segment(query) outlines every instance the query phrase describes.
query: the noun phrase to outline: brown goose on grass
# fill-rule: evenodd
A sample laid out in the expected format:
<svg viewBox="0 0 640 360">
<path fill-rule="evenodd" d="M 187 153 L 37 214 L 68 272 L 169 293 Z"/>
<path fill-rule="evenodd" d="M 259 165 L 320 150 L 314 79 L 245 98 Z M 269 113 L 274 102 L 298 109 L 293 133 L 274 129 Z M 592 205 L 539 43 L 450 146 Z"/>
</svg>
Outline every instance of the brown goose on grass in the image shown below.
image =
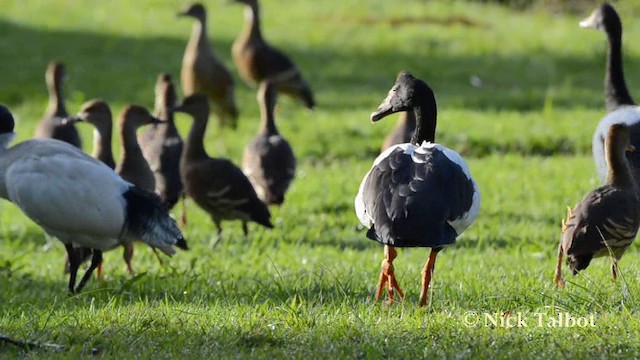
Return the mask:
<svg viewBox="0 0 640 360">
<path fill-rule="evenodd" d="M 207 35 L 207 21 L 206 10 L 202 4 L 195 3 L 177 16 L 188 16 L 195 19 L 191 36 L 188 42 L 183 58 L 181 74 L 182 87 L 185 96 L 197 93 L 204 93 L 211 101 L 211 110 L 218 116 L 220 127 L 230 127 L 235 129 L 237 125 L 238 111 L 235 101 L 234 90 L 234 81 L 229 71 L 222 61 L 217 58 L 209 42 Z"/>
<path fill-rule="evenodd" d="M 294 63 L 281 51 L 271 46 L 262 38 L 258 0 L 234 0 L 245 5 L 245 24 L 242 31 L 233 43 L 232 52 L 234 63 L 244 81 L 253 86 L 258 85 L 264 80 L 270 80 L 276 85 L 279 92 L 286 94 L 304 103 L 307 108 L 312 109 L 316 106 L 311 89 Z"/>
<path fill-rule="evenodd" d="M 629 128 L 623 124 L 613 124 L 610 128 L 606 141 L 606 150 L 608 169 L 608 175 L 604 186 L 598 188 L 587 194 L 573 209 L 569 209 L 567 219 L 563 221 L 561 242 L 558 249 L 558 257 L 555 275 L 555 282 L 558 287 L 564 287 L 564 281 L 561 270 L 563 257 L 566 257 L 568 265 L 574 275 L 588 266 L 593 258 L 610 256 L 612 260 L 611 268 L 613 280 L 617 278 L 618 262 L 628 247 L 635 239 L 640 223 L 640 199 L 638 193 L 638 188 L 625 155 L 626 151 L 635 150 L 630 144 L 630 137 Z"/>
<path fill-rule="evenodd" d="M 415 131 L 416 126 L 415 115 L 411 110 L 407 112 L 401 112 L 398 119 L 397 124 L 392 132 L 388 134 L 384 140 L 381 148 L 381 152 L 396 144 L 409 143 L 412 136 Z"/>
<path fill-rule="evenodd" d="M 292 149 L 286 139 L 280 135 L 275 124 L 274 109 L 276 103 L 277 91 L 272 83 L 265 80 L 260 86 L 257 96 L 261 112 L 261 120 L 259 133 L 245 149 L 243 156 L 243 171 L 254 187 L 260 199 L 268 205 L 273 204 L 281 205 L 284 201 L 284 196 L 295 175 L 296 160 Z"/>
<path fill-rule="evenodd" d="M 49 103 L 42 119 L 35 129 L 35 138 L 49 138 L 61 140 L 79 148 L 82 147 L 81 139 L 77 130 L 73 124 L 65 124 L 61 121 L 69 115 L 66 109 L 64 101 L 63 83 L 67 75 L 63 64 L 58 62 L 51 62 L 47 68 L 45 76 L 49 97 Z"/>
<path fill-rule="evenodd" d="M 155 192 L 160 196 L 170 209 L 177 203 L 182 193 L 183 186 L 180 179 L 179 166 L 183 146 L 183 142 L 174 123 L 173 113 L 169 110 L 176 105 L 177 97 L 169 75 L 163 73 L 158 76 L 155 91 L 155 108 L 154 115 L 163 122 L 148 128 L 139 138 L 140 146 L 147 161 L 155 177 Z"/>
<path fill-rule="evenodd" d="M 180 166 L 182 179 L 186 193 L 194 202 L 208 213 L 215 224 L 218 232 L 218 242 L 220 241 L 222 232 L 221 221 L 226 220 L 242 220 L 245 237 L 248 233 L 247 222 L 252 221 L 269 228 L 273 228 L 268 208 L 258 197 L 250 182 L 240 169 L 227 159 L 209 157 L 204 147 L 203 141 L 207 125 L 209 108 L 206 97 L 200 93 L 186 97 L 180 105 L 173 110 L 189 114 L 194 120 L 186 141 Z"/>
</svg>

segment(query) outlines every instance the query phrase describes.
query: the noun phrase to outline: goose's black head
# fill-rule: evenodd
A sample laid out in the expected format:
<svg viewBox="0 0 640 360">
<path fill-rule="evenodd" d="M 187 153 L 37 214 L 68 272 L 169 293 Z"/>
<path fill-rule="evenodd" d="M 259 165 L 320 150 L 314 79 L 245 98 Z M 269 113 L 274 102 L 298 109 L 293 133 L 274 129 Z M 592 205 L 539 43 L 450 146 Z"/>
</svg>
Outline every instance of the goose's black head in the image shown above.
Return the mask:
<svg viewBox="0 0 640 360">
<path fill-rule="evenodd" d="M 375 122 L 393 113 L 404 111 L 411 111 L 416 107 L 426 107 L 432 109 L 435 116 L 436 106 L 435 97 L 431 88 L 423 81 L 406 72 L 401 72 L 398 76 L 394 85 L 389 92 L 387 96 L 375 111 L 371 115 L 371 121 Z"/>
<path fill-rule="evenodd" d="M 15 124 L 14 119 L 11 113 L 8 108 L 1 104 L 0 105 L 0 134 L 13 133 Z"/>
<path fill-rule="evenodd" d="M 609 4 L 605 2 L 593 11 L 589 17 L 579 22 L 580 28 L 591 28 L 605 31 L 608 33 L 621 33 L 621 21 L 615 9 Z"/>
<path fill-rule="evenodd" d="M 194 3 L 188 7 L 183 11 L 178 13 L 177 15 L 180 16 L 187 16 L 192 17 L 198 19 L 205 19 L 206 17 L 206 11 L 204 6 L 200 3 Z"/>
</svg>

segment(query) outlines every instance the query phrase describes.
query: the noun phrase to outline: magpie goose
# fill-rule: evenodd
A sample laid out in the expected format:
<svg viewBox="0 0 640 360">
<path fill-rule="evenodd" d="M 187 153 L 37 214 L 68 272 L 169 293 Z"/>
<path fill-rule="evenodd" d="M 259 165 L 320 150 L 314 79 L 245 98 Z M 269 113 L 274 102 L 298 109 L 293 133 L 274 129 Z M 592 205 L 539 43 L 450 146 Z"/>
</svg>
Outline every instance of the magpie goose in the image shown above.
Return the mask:
<svg viewBox="0 0 640 360">
<path fill-rule="evenodd" d="M 606 64 L 604 85 L 607 114 L 600 121 L 593 136 L 592 145 L 592 150 L 598 176 L 604 184 L 608 170 L 605 153 L 605 140 L 611 126 L 618 123 L 628 125 L 631 145 L 640 148 L 640 107 L 636 105 L 627 88 L 623 71 L 622 54 L 622 24 L 619 16 L 613 6 L 605 2 L 593 11 L 591 15 L 579 23 L 580 27 L 602 30 L 606 33 L 608 40 L 608 51 Z M 629 162 L 636 182 L 640 181 L 640 152 L 630 152 L 626 155 Z"/>
<path fill-rule="evenodd" d="M 355 200 L 355 209 L 360 222 L 369 229 L 366 236 L 385 245 L 385 254 L 375 299 L 379 299 L 386 284 L 390 304 L 393 300 L 394 288 L 401 297 L 405 297 L 394 276 L 393 261 L 397 255 L 395 247 L 428 247 L 432 249 L 422 273 L 422 285 L 419 306 L 425 305 L 437 254 L 445 246 L 455 243 L 456 237 L 472 224 L 479 211 L 480 203 L 480 194 L 476 183 L 472 178 L 467 165 L 460 155 L 454 151 L 434 142 L 437 117 L 436 101 L 432 90 L 426 83 L 406 72 L 398 74 L 396 82 L 376 111 L 371 114 L 371 121 L 375 122 L 393 113 L 404 111 L 413 111 L 416 121 L 416 130 L 410 142 L 390 147 L 377 157 L 371 169 L 364 177 Z"/>
</svg>

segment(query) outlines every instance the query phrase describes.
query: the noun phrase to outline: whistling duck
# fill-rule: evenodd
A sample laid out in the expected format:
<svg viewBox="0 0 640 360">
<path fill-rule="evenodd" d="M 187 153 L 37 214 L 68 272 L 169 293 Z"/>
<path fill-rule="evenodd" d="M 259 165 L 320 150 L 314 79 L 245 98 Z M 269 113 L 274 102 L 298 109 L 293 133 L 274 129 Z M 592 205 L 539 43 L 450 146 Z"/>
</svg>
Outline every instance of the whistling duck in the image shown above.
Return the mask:
<svg viewBox="0 0 640 360">
<path fill-rule="evenodd" d="M 141 126 L 158 123 L 145 108 L 135 105 L 130 105 L 124 110 L 119 119 L 119 125 L 122 141 L 122 157 L 116 171 L 122 178 L 147 191 L 151 192 L 155 191 L 155 183 L 154 176 L 142 154 L 136 138 L 136 130 Z M 66 120 L 71 121 L 86 121 L 95 126 L 94 137 L 94 157 L 113 169 L 115 165 L 111 149 L 111 141 L 112 125 L 111 112 L 107 103 L 101 100 L 92 100 L 85 103 L 78 114 Z M 125 243 L 123 257 L 130 275 L 134 273 L 131 263 L 134 251 L 132 243 Z M 85 259 L 90 252 L 85 249 L 79 249 L 80 257 Z M 98 277 L 102 276 L 102 268 L 98 267 Z"/>
<path fill-rule="evenodd" d="M 49 102 L 43 118 L 36 128 L 35 133 L 35 138 L 51 138 L 61 140 L 79 148 L 82 147 L 81 139 L 77 130 L 72 124 L 63 124 L 62 119 L 68 116 L 64 101 L 63 88 L 63 83 L 66 77 L 65 67 L 62 63 L 56 62 L 51 62 L 48 67 L 45 76 L 49 97 Z"/>
<path fill-rule="evenodd" d="M 599 123 L 593 137 L 592 151 L 598 175 L 603 183 L 607 176 L 607 167 L 605 153 L 605 139 L 612 124 L 621 123 L 626 124 L 629 128 L 631 145 L 640 148 L 640 109 L 630 95 L 625 82 L 622 60 L 622 23 L 615 9 L 608 3 L 604 3 L 594 10 L 590 16 L 580 22 L 580 27 L 602 30 L 606 33 L 608 40 L 608 51 L 604 83 L 607 114 Z M 640 154 L 634 152 L 627 154 L 635 180 L 640 182 Z"/>
<path fill-rule="evenodd" d="M 269 228 L 273 228 L 268 208 L 258 197 L 250 182 L 240 169 L 227 159 L 219 158 L 212 158 L 207 155 L 203 142 L 207 125 L 208 103 L 206 97 L 201 94 L 195 94 L 187 97 L 173 111 L 190 114 L 193 119 L 193 123 L 186 141 L 180 165 L 182 181 L 187 195 L 191 197 L 198 206 L 208 212 L 216 226 L 218 233 L 218 243 L 222 234 L 221 220 L 241 220 L 243 224 L 243 230 L 246 236 L 248 231 L 246 222 L 252 221 Z"/>
<path fill-rule="evenodd" d="M 259 133 L 245 149 L 243 156 L 243 170 L 255 189 L 259 198 L 267 204 L 283 204 L 284 196 L 295 175 L 296 160 L 291 147 L 285 138 L 280 135 L 275 125 L 274 110 L 277 92 L 274 85 L 270 81 L 265 81 L 260 84 L 257 98 L 260 106 L 261 120 Z"/>
<path fill-rule="evenodd" d="M 640 201 L 637 185 L 624 152 L 635 150 L 630 143 L 630 135 L 629 128 L 623 124 L 613 124 L 610 128 L 606 141 L 606 149 L 608 169 L 608 175 L 605 185 L 594 190 L 586 195 L 573 209 L 568 209 L 567 221 L 563 220 L 561 242 L 558 249 L 558 257 L 555 276 L 555 282 L 558 287 L 564 287 L 564 282 L 561 271 L 563 257 L 567 257 L 567 263 L 575 276 L 581 270 L 587 268 L 593 258 L 605 256 L 611 256 L 612 260 L 611 268 L 613 280 L 617 278 L 618 261 L 635 238 L 640 224 Z"/>
<path fill-rule="evenodd" d="M 242 31 L 234 42 L 232 48 L 233 59 L 241 77 L 250 85 L 254 86 L 265 80 L 270 80 L 275 83 L 279 91 L 303 102 L 306 107 L 312 109 L 316 106 L 311 89 L 294 63 L 284 53 L 268 44 L 263 38 L 261 32 L 259 4 L 257 0 L 234 0 L 245 5 L 245 24 Z"/>
<path fill-rule="evenodd" d="M 223 62 L 216 57 L 207 37 L 207 22 L 206 11 L 203 5 L 199 3 L 195 3 L 177 16 L 188 16 L 195 19 L 191 36 L 188 42 L 183 58 L 181 76 L 182 87 L 185 95 L 190 95 L 196 93 L 202 93 L 208 96 L 211 101 L 211 110 L 218 116 L 220 127 L 227 126 L 235 129 L 237 125 L 238 111 L 235 101 L 234 90 L 234 81 L 231 74 Z"/>
<path fill-rule="evenodd" d="M 175 252 L 173 245 L 187 250 L 186 243 L 179 229 L 168 213 L 159 197 L 125 181 L 107 166 L 67 143 L 46 139 L 33 139 L 22 142 L 10 148 L 7 147 L 15 135 L 13 117 L 7 108 L 0 105 L 0 197 L 11 201 L 48 234 L 56 237 L 65 245 L 71 265 L 68 287 L 71 294 L 80 291 L 89 279 L 93 271 L 102 261 L 102 252 L 138 239 L 172 256 Z M 76 277 L 81 260 L 73 246 L 93 249 L 91 264 L 76 288 Z"/>
<path fill-rule="evenodd" d="M 155 177 L 155 191 L 165 202 L 170 210 L 177 203 L 182 193 L 182 183 L 180 179 L 179 166 L 183 146 L 183 142 L 174 123 L 173 113 L 169 110 L 176 105 L 176 96 L 175 89 L 168 74 L 159 74 L 155 89 L 155 116 L 163 122 L 148 128 L 139 138 L 140 146 L 147 161 Z"/>
<path fill-rule="evenodd" d="M 415 117 L 412 111 L 406 112 L 401 112 L 396 126 L 392 132 L 388 134 L 384 140 L 381 148 L 381 152 L 396 144 L 408 143 L 413 135 L 416 127 Z"/>
<path fill-rule="evenodd" d="M 84 121 L 92 124 L 95 128 L 93 136 L 93 149 L 92 156 L 102 162 L 110 168 L 114 170 L 116 166 L 112 151 L 112 114 L 109 106 L 104 100 L 94 99 L 86 102 L 82 105 L 77 115 L 66 118 L 65 121 L 70 122 Z"/>
<path fill-rule="evenodd" d="M 137 140 L 137 130 L 143 126 L 153 124 L 162 124 L 162 121 L 152 116 L 147 109 L 141 106 L 133 105 L 129 105 L 123 111 L 119 118 L 118 124 L 122 141 L 121 159 L 115 171 L 124 179 L 152 193 L 155 189 L 155 180 L 154 175 L 143 155 Z"/>
<path fill-rule="evenodd" d="M 377 110 L 371 114 L 371 121 L 375 122 L 393 113 L 403 111 L 413 111 L 416 119 L 416 129 L 410 143 L 401 144 L 390 147 L 377 157 L 371 169 L 364 177 L 355 200 L 355 209 L 360 222 L 369 229 L 366 236 L 385 245 L 383 263 L 375 299 L 379 299 L 386 284 L 390 304 L 393 300 L 394 289 L 402 299 L 404 295 L 396 280 L 392 263 L 397 254 L 394 247 L 431 247 L 431 253 L 422 273 L 422 286 L 419 305 L 425 306 L 437 254 L 444 246 L 455 243 L 456 237 L 472 224 L 479 211 L 480 203 L 480 194 L 476 183 L 471 176 L 468 166 L 458 153 L 442 145 L 434 143 L 437 118 L 436 101 L 432 90 L 426 83 L 406 72 L 401 72 L 395 84 Z"/>
</svg>

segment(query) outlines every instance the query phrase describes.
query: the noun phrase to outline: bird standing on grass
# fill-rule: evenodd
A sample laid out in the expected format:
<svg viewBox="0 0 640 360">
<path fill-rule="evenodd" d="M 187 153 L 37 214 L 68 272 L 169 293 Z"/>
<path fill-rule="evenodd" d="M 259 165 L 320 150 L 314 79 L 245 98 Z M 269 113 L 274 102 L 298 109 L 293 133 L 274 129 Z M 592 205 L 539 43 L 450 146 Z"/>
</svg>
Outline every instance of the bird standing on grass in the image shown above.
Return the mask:
<svg viewBox="0 0 640 360">
<path fill-rule="evenodd" d="M 593 136 L 592 150 L 597 172 L 602 182 L 606 181 L 608 169 L 605 152 L 605 143 L 610 127 L 614 124 L 620 123 L 628 126 L 630 135 L 630 141 L 633 146 L 640 148 L 640 107 L 636 105 L 629 92 L 624 78 L 622 58 L 622 24 L 619 16 L 612 5 L 604 3 L 593 11 L 591 15 L 580 22 L 580 27 L 602 30 L 606 33 L 608 40 L 608 51 L 604 84 L 607 115 L 599 123 Z M 627 153 L 628 159 L 636 182 L 640 182 L 640 152 Z"/>
<path fill-rule="evenodd" d="M 74 294 L 82 289 L 102 260 L 102 252 L 138 239 L 170 256 L 175 253 L 173 246 L 188 249 L 182 234 L 157 195 L 145 191 L 125 181 L 107 166 L 73 146 L 57 140 L 39 139 L 28 140 L 8 148 L 9 144 L 15 135 L 13 117 L 7 108 L 0 104 L 0 197 L 9 200 L 21 209 L 23 213 L 46 231 L 49 235 L 57 237 L 65 246 L 70 262 L 69 291 Z M 81 260 L 73 247 L 83 247 L 92 249 L 91 264 L 76 287 L 76 277 Z"/>
<path fill-rule="evenodd" d="M 61 140 L 79 148 L 83 146 L 77 129 L 71 124 L 65 124 L 62 120 L 69 115 L 65 106 L 63 84 L 67 75 L 64 65 L 58 62 L 51 62 L 47 68 L 45 78 L 49 95 L 49 102 L 43 118 L 37 126 L 35 133 L 35 138 L 49 138 Z"/>
<path fill-rule="evenodd" d="M 155 91 L 155 106 L 154 115 L 163 122 L 150 127 L 139 137 L 140 146 L 155 178 L 155 191 L 165 202 L 170 210 L 178 202 L 183 190 L 179 172 L 179 164 L 183 146 L 183 142 L 175 126 L 172 108 L 176 106 L 177 96 L 169 75 L 163 73 L 158 76 Z"/>
<path fill-rule="evenodd" d="M 274 85 L 269 81 L 265 81 L 260 84 L 257 97 L 260 105 L 261 117 L 259 134 L 245 148 L 243 156 L 243 170 L 255 189 L 259 198 L 268 205 L 273 204 L 281 205 L 284 201 L 284 196 L 295 175 L 296 160 L 292 148 L 284 137 L 280 135 L 275 123 L 274 109 L 276 104 L 277 91 Z"/>
<path fill-rule="evenodd" d="M 385 245 L 385 254 L 375 299 L 380 298 L 386 285 L 390 304 L 394 299 L 394 289 L 402 299 L 404 295 L 397 282 L 394 272 L 393 261 L 397 255 L 395 247 L 431 247 L 431 253 L 422 272 L 422 286 L 419 305 L 423 307 L 427 303 L 428 290 L 433 273 L 437 254 L 445 246 L 455 243 L 456 237 L 472 224 L 479 211 L 480 203 L 480 194 L 465 162 L 458 153 L 439 144 L 434 143 L 437 118 L 436 101 L 432 90 L 426 83 L 403 71 L 398 76 L 395 84 L 377 110 L 371 114 L 371 121 L 377 121 L 393 113 L 404 111 L 413 111 L 416 119 L 416 129 L 410 143 L 392 146 L 377 157 L 371 169 L 364 177 L 355 200 L 355 209 L 360 222 L 369 229 L 366 236 Z"/>
<path fill-rule="evenodd" d="M 188 42 L 183 58 L 181 74 L 182 85 L 185 96 L 197 93 L 204 93 L 211 101 L 211 109 L 218 116 L 220 127 L 230 127 L 234 129 L 237 127 L 238 111 L 235 100 L 234 89 L 234 81 L 231 74 L 222 61 L 217 58 L 209 42 L 207 35 L 207 15 L 203 4 L 195 3 L 177 16 L 187 16 L 195 19 L 191 36 Z"/>
<path fill-rule="evenodd" d="M 196 204 L 209 213 L 218 230 L 218 243 L 222 235 L 221 221 L 226 220 L 242 220 L 245 237 L 248 233 L 247 222 L 252 221 L 268 228 L 273 228 L 270 218 L 270 213 L 267 207 L 258 197 L 250 182 L 240 169 L 227 159 L 209 157 L 204 147 L 204 137 L 207 125 L 209 108 L 206 97 L 201 94 L 195 94 L 185 98 L 173 111 L 187 113 L 194 119 L 186 141 L 180 165 L 182 179 L 187 195 L 193 199 Z"/>
<path fill-rule="evenodd" d="M 270 80 L 275 84 L 279 92 L 286 94 L 302 102 L 309 109 L 314 109 L 315 101 L 310 87 L 295 64 L 284 53 L 268 44 L 263 38 L 261 31 L 261 18 L 258 0 L 234 0 L 245 5 L 245 26 L 234 42 L 232 48 L 233 61 L 240 75 L 246 83 L 252 86 L 258 85 L 264 80 Z"/>
<path fill-rule="evenodd" d="M 624 152 L 635 150 L 630 144 L 630 137 L 629 128 L 623 124 L 613 124 L 610 128 L 606 141 L 606 151 L 608 168 L 608 175 L 605 185 L 594 190 L 586 195 L 573 209 L 569 209 L 566 220 L 563 220 L 561 242 L 558 249 L 558 257 L 555 275 L 555 282 L 558 287 L 564 287 L 564 282 L 561 271 L 563 257 L 567 257 L 567 264 L 575 276 L 581 270 L 587 268 L 593 258 L 605 256 L 611 256 L 612 262 L 611 271 L 614 282 L 617 277 L 618 262 L 628 247 L 635 239 L 640 223 L 640 201 L 637 185 Z"/>
</svg>

